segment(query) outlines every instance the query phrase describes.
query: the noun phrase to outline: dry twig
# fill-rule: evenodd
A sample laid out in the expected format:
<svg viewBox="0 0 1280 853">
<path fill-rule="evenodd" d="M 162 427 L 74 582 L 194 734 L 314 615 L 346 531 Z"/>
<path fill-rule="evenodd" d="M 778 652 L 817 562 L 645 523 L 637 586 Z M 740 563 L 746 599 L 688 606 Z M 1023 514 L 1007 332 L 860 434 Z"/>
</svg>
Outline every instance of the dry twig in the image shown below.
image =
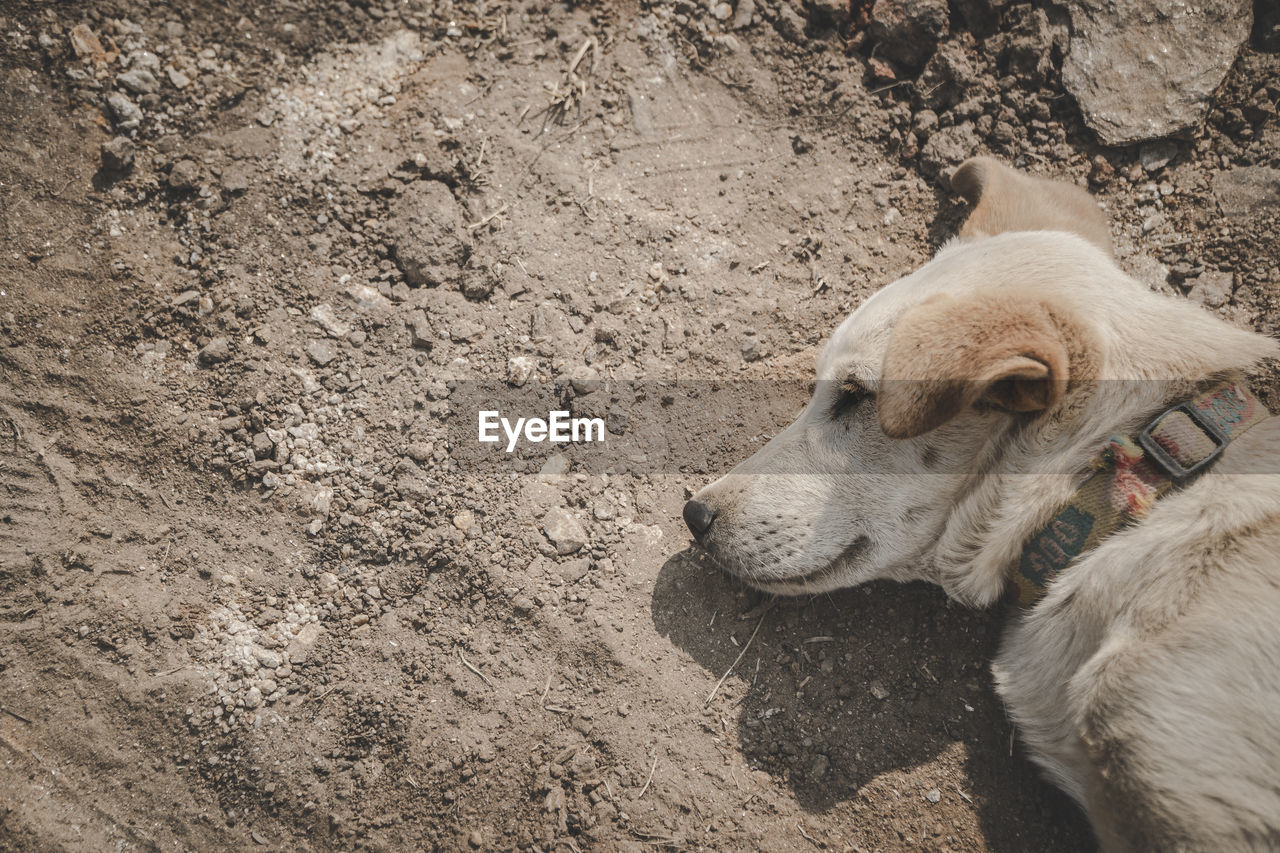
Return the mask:
<svg viewBox="0 0 1280 853">
<path fill-rule="evenodd" d="M 645 784 L 637 796 L 637 800 L 641 799 L 648 790 L 653 779 L 656 768 L 656 765 L 658 758 L 656 751 L 655 754 L 649 775 Z"/>
<path fill-rule="evenodd" d="M 495 686 L 489 678 L 466 659 L 460 647 L 458 650 L 458 657 L 465 667 L 471 671 L 484 681 L 484 683 L 492 689 L 496 689 Z"/>
<path fill-rule="evenodd" d="M 749 649 L 763 622 L 768 611 L 767 609 L 761 615 L 753 632 L 735 660 L 726 671 L 715 687 L 708 696 L 704 703 L 704 708 L 708 706 L 725 682 L 734 669 Z"/>
</svg>

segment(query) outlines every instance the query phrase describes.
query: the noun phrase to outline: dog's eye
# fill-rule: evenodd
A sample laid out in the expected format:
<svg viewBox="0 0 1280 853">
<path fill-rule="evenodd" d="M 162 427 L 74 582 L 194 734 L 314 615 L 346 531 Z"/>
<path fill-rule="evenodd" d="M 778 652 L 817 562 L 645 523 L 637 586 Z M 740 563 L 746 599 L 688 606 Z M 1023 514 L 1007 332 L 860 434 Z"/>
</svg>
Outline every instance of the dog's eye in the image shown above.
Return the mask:
<svg viewBox="0 0 1280 853">
<path fill-rule="evenodd" d="M 868 390 L 855 380 L 846 380 L 840 384 L 829 411 L 829 419 L 838 420 L 852 413 L 869 395 Z"/>
</svg>

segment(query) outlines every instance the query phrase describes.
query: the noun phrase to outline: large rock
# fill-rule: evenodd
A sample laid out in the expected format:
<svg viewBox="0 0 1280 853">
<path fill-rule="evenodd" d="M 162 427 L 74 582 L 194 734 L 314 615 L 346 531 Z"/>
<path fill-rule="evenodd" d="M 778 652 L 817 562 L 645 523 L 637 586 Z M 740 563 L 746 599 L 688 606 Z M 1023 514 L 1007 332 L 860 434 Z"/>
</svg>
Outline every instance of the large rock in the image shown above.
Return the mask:
<svg viewBox="0 0 1280 853">
<path fill-rule="evenodd" d="M 946 0 L 877 0 L 871 10 L 869 35 L 879 43 L 878 54 L 914 71 L 920 69 L 932 53 L 936 44 L 948 32 L 950 12 Z"/>
<path fill-rule="evenodd" d="M 434 181 L 419 181 L 410 185 L 392 209 L 389 237 L 396 262 L 411 286 L 434 286 L 458 277 L 471 249 L 471 242 L 464 223 L 462 210 L 445 184 Z"/>
<path fill-rule="evenodd" d="M 1106 145 L 1120 145 L 1179 134 L 1200 124 L 1211 105 L 1211 99 L 1251 32 L 1252 0 L 1205 0 L 1193 3 L 1182 0 L 1065 0 L 1072 24 L 1071 46 L 1062 70 L 1064 85 L 1076 97 L 1085 120 Z"/>
</svg>

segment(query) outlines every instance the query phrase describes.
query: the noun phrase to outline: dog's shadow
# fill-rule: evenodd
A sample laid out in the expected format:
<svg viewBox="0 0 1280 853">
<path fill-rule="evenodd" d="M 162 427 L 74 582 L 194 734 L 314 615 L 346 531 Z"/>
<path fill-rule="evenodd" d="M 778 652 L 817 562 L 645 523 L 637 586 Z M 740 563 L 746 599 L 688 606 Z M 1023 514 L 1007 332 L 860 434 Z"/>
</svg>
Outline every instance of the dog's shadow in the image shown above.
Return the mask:
<svg viewBox="0 0 1280 853">
<path fill-rule="evenodd" d="M 736 726 L 746 762 L 787 784 L 804 810 L 823 813 L 856 799 L 862 789 L 873 802 L 881 793 L 927 803 L 934 797 L 972 800 L 988 850 L 1081 850 L 1093 847 L 1086 820 L 1066 797 L 1041 780 L 1012 739 L 1011 728 L 992 689 L 987 665 L 998 644 L 1002 615 L 969 611 L 949 603 L 942 591 L 924 584 L 877 584 L 804 599 L 776 599 L 742 587 L 710 568 L 698 554 L 686 550 L 667 559 L 655 584 L 651 610 L 656 629 L 718 679 L 738 661 L 710 705 Z M 901 774 L 926 763 L 932 768 L 927 782 Z M 963 765 L 963 776 L 948 770 Z"/>
</svg>

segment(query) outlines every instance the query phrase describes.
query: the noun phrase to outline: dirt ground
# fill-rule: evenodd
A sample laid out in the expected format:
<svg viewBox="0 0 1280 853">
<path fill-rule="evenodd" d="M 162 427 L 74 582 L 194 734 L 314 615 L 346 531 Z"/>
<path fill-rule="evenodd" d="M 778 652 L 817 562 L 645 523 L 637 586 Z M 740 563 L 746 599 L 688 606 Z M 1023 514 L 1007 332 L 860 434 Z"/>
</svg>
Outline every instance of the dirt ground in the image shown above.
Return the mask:
<svg viewBox="0 0 1280 853">
<path fill-rule="evenodd" d="M 879 64 L 858 5 L 611 3 L 120 1 L 49 4 L 15 0 L 0 12 L 0 848 L 11 850 L 622 850 L 675 849 L 1053 851 L 1091 849 L 1090 831 L 1072 804 L 1039 779 L 1013 737 L 986 670 L 1006 614 L 962 610 L 933 588 L 879 584 L 809 600 L 769 600 L 714 573 L 690 550 L 679 512 L 685 497 L 786 423 L 803 401 L 817 346 L 863 297 L 925 261 L 964 215 L 944 177 L 964 156 L 988 150 L 1034 172 L 1088 183 L 1107 204 L 1123 264 L 1144 279 L 1269 333 L 1279 328 L 1280 248 L 1274 203 L 1241 190 L 1247 168 L 1280 167 L 1280 60 L 1263 25 L 1237 61 L 1202 132 L 1165 148 L 1100 149 L 1058 81 L 1062 47 L 1040 8 L 997 4 L 983 32 L 954 15 L 944 46 L 966 60 L 923 82 Z M 508 388 L 526 378 L 576 411 L 597 406 L 616 381 L 705 383 L 738 403 L 710 420 L 671 418 L 664 429 L 708 439 L 698 458 L 632 458 L 630 467 L 570 453 L 479 465 L 450 426 L 486 382 Z"/>
</svg>

